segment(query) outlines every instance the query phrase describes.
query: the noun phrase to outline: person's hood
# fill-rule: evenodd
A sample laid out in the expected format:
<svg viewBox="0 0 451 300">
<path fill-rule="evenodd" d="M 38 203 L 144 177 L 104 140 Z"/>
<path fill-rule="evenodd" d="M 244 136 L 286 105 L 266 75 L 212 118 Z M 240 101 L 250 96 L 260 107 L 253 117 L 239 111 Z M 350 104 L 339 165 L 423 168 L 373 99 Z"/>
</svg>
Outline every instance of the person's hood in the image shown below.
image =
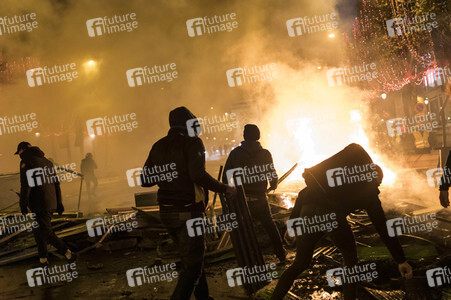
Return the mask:
<svg viewBox="0 0 451 300">
<path fill-rule="evenodd" d="M 250 153 L 253 153 L 261 150 L 262 148 L 260 142 L 256 141 L 242 141 L 241 144 L 241 148 L 246 151 Z"/>
<path fill-rule="evenodd" d="M 21 159 L 25 159 L 33 157 L 44 157 L 44 152 L 38 147 L 34 146 L 24 150 L 20 155 Z"/>
<path fill-rule="evenodd" d="M 171 129 L 179 129 L 185 131 L 187 131 L 187 122 L 193 123 L 197 122 L 195 125 L 199 125 L 198 122 L 197 118 L 187 108 L 182 106 L 175 109 L 170 112 L 169 117 L 169 122 Z"/>
</svg>

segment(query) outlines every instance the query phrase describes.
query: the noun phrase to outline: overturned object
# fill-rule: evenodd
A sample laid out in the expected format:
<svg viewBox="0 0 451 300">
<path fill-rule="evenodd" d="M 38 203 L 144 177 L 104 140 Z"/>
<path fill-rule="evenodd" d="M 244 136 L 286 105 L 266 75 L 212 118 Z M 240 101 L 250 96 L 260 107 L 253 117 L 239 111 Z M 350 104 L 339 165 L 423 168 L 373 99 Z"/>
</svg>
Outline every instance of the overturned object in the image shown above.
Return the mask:
<svg viewBox="0 0 451 300">
<path fill-rule="evenodd" d="M 329 202 L 336 203 L 333 205 L 345 206 L 357 198 L 363 199 L 367 195 L 378 194 L 378 187 L 382 181 L 383 175 L 382 170 L 378 165 L 374 164 L 370 156 L 360 145 L 354 143 L 349 145 L 339 152 L 320 163 L 310 168 L 306 168 L 303 174 L 307 187 L 318 192 L 324 193 Z"/>
</svg>

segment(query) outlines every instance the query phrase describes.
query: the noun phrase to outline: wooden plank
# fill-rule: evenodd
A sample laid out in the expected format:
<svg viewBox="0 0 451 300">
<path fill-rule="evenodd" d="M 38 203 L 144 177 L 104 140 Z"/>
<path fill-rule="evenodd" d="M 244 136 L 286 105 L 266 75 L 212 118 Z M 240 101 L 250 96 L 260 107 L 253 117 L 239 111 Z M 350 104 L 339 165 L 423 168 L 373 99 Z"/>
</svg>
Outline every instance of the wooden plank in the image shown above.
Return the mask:
<svg viewBox="0 0 451 300">
<path fill-rule="evenodd" d="M 37 247 L 32 247 L 34 248 L 27 249 L 18 253 L 14 255 L 10 255 L 0 259 L 0 266 L 6 265 L 12 263 L 20 261 L 34 257 L 38 256 L 38 252 Z M 53 246 L 49 246 L 49 251 L 47 252 L 52 253 L 56 251 L 56 250 Z"/>
</svg>

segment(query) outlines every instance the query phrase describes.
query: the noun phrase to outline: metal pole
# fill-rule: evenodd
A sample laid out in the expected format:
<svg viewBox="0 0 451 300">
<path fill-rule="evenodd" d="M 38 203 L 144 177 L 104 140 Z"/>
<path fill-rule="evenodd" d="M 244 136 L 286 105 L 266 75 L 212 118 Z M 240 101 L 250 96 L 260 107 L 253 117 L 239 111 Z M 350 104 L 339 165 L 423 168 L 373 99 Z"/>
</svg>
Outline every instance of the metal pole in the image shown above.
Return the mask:
<svg viewBox="0 0 451 300">
<path fill-rule="evenodd" d="M 442 126 L 442 146 L 440 150 L 440 155 L 439 160 L 440 167 L 443 167 L 448 153 L 444 153 L 449 151 L 447 151 L 446 127 L 447 123 L 447 122 L 445 114 L 445 109 L 447 104 L 449 100 L 449 96 L 446 96 L 446 98 L 441 108 L 440 113 L 441 120 Z"/>
<path fill-rule="evenodd" d="M 81 201 L 82 189 L 83 181 L 84 177 L 82 175 L 81 178 L 80 187 L 79 194 L 78 203 L 77 214 L 77 216 L 80 211 L 80 205 Z"/>
</svg>

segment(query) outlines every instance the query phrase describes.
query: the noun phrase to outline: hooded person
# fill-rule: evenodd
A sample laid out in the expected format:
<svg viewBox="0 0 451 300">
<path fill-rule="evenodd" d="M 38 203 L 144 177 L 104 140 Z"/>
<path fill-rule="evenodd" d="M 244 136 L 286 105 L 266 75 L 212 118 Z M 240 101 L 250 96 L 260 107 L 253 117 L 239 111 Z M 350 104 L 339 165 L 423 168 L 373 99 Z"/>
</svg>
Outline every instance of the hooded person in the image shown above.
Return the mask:
<svg viewBox="0 0 451 300">
<path fill-rule="evenodd" d="M 206 172 L 205 163 L 205 150 L 202 141 L 198 136 L 200 127 L 197 118 L 185 107 L 178 107 L 170 112 L 169 117 L 170 128 L 167 135 L 154 144 L 144 165 L 140 179 L 142 187 L 151 187 L 157 185 L 159 186 L 157 197 L 160 209 L 161 220 L 176 245 L 181 257 L 182 267 L 179 278 L 171 299 L 189 299 L 193 293 L 196 299 L 211 299 L 204 270 L 204 263 L 205 243 L 203 235 L 198 233 L 195 223 L 196 219 L 203 218 L 208 199 L 208 191 L 233 194 L 235 189 L 214 179 Z"/>
<path fill-rule="evenodd" d="M 54 211 L 56 211 L 61 215 L 64 211 L 62 200 L 60 185 L 53 163 L 45 157 L 44 152 L 37 147 L 33 147 L 27 142 L 21 142 L 18 146 L 15 155 L 19 155 L 21 159 L 20 166 L 20 181 L 21 185 L 20 200 L 20 208 L 23 215 L 28 215 L 28 208 L 33 214 L 38 227 L 33 229 L 33 233 L 37 244 L 39 258 L 41 265 L 48 265 L 47 254 L 47 244 L 49 243 L 55 247 L 65 257 L 68 262 L 73 262 L 76 257 L 75 253 L 72 253 L 66 244 L 56 236 L 51 225 L 51 218 Z"/>
<path fill-rule="evenodd" d="M 239 175 L 246 197 L 251 216 L 261 222 L 270 239 L 274 249 L 275 254 L 281 263 L 286 262 L 286 254 L 283 245 L 280 233 L 272 218 L 267 198 L 268 182 L 270 187 L 269 190 L 275 190 L 277 187 L 278 177 L 273 162 L 271 154 L 268 150 L 264 149 L 258 141 L 260 138 L 260 130 L 256 125 L 252 124 L 245 125 L 243 135 L 244 139 L 239 146 L 231 151 L 227 159 L 224 169 L 223 182 L 230 182 L 232 179 L 232 173 Z"/>
</svg>

